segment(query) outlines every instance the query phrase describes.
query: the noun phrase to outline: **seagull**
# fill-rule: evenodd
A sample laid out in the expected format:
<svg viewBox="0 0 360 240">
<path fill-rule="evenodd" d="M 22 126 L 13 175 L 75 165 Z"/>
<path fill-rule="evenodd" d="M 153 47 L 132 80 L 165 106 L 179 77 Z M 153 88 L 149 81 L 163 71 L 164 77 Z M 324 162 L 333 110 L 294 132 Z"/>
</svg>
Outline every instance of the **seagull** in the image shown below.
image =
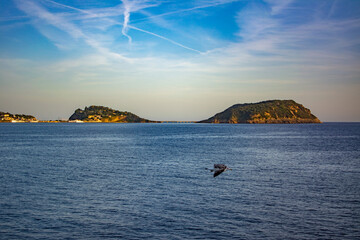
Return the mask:
<svg viewBox="0 0 360 240">
<path fill-rule="evenodd" d="M 214 173 L 213 177 L 216 177 L 227 170 L 232 170 L 232 169 L 227 167 L 226 165 L 222 164 L 214 164 L 214 169 L 210 169 L 206 168 L 206 170 L 210 170 L 211 172 L 215 172 Z"/>
</svg>

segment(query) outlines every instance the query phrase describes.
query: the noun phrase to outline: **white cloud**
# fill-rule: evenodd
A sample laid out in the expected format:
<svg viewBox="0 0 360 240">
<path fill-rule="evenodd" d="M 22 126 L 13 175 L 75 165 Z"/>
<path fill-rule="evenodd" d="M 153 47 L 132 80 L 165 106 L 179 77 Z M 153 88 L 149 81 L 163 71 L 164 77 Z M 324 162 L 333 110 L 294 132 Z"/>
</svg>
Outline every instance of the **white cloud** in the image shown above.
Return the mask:
<svg viewBox="0 0 360 240">
<path fill-rule="evenodd" d="M 132 3 L 131 5 L 128 0 L 122 0 L 124 7 L 124 14 L 123 12 L 124 18 L 122 32 L 122 34 L 128 38 L 129 40 L 130 45 L 132 41 L 132 38 L 127 34 L 129 21 L 130 21 L 130 15 Z"/>
<path fill-rule="evenodd" d="M 130 43 L 132 42 L 132 38 L 127 32 L 129 28 L 138 31 L 148 34 L 166 41 L 183 48 L 194 52 L 201 53 L 201 52 L 178 42 L 156 33 L 143 29 L 133 26 L 129 25 L 130 17 L 130 12 L 134 12 L 139 11 L 143 9 L 153 7 L 158 5 L 158 3 L 150 3 L 146 0 L 135 0 L 131 2 L 127 0 L 123 1 L 123 5 L 121 11 L 124 16 L 124 21 L 120 22 L 106 17 L 113 16 L 117 16 L 112 12 L 116 11 L 120 12 L 118 8 L 110 9 L 107 14 L 103 14 L 93 13 L 93 11 L 84 10 L 55 2 L 51 0 L 44 0 L 46 1 L 60 6 L 64 8 L 68 8 L 79 12 L 85 14 L 85 18 L 104 18 L 108 22 L 109 26 L 114 25 L 118 25 L 122 26 L 122 34 L 128 38 Z M 89 45 L 95 48 L 98 48 L 98 43 L 93 46 L 94 40 L 90 38 Z M 117 55 L 117 58 L 121 59 L 121 55 L 114 52 L 108 55 Z M 108 53 L 102 46 L 99 50 L 102 52 Z M 124 60 L 130 61 L 130 59 L 124 57 Z M 16 0 L 19 1 L 24 1 L 22 0 Z"/>
<path fill-rule="evenodd" d="M 23 11 L 30 16 L 34 18 L 34 23 L 45 36 L 52 40 L 57 39 L 54 37 L 52 37 L 50 32 L 41 27 L 44 23 L 44 22 L 51 25 L 56 28 L 60 29 L 75 39 L 80 39 L 84 41 L 87 45 L 99 51 L 100 53 L 119 60 L 126 61 L 130 62 L 132 60 L 118 53 L 115 53 L 104 47 L 95 39 L 88 36 L 79 28 L 76 25 L 69 22 L 64 18 L 58 15 L 52 13 L 48 11 L 36 3 L 30 0 L 16 0 L 17 5 L 19 9 Z"/>
<path fill-rule="evenodd" d="M 323 85 L 327 85 L 330 90 L 322 93 L 323 102 L 331 98 L 331 93 L 335 92 L 339 82 L 347 89 L 357 88 L 360 75 L 359 65 L 360 19 L 353 16 L 330 17 L 337 12 L 337 6 L 332 5 L 331 14 L 318 15 L 319 9 L 312 11 L 306 8 L 293 10 L 291 1 L 282 1 L 268 0 L 259 5 L 251 1 L 233 18 L 238 25 L 237 38 L 214 44 L 219 47 L 203 53 L 163 33 L 157 35 L 156 30 L 146 31 L 148 22 L 134 26 L 130 18 L 157 3 L 138 1 L 129 7 L 127 23 L 123 22 L 125 9 L 123 4 L 108 8 L 85 10 L 47 0 L 47 8 L 36 1 L 16 0 L 20 9 L 30 16 L 35 27 L 45 36 L 60 48 L 71 49 L 85 45 L 93 50 L 82 55 L 50 63 L 39 62 L 35 65 L 19 60 L 0 60 L 2 81 L 10 86 L 12 83 L 3 79 L 14 79 L 18 82 L 34 81 L 42 86 L 54 85 L 72 89 L 74 93 L 84 90 L 83 97 L 90 96 L 99 89 L 126 102 L 130 106 L 141 109 L 141 104 L 132 102 L 146 101 L 149 105 L 161 104 L 166 110 L 170 103 L 185 102 L 189 107 L 195 98 L 202 102 L 212 97 L 211 103 L 220 108 L 238 101 L 264 100 L 260 98 L 282 97 L 286 98 L 295 96 L 299 99 L 315 99 L 317 91 L 321 90 Z M 179 36 L 181 31 L 187 31 L 186 27 L 178 30 L 168 22 L 166 16 L 183 12 L 189 12 L 228 3 L 230 1 L 197 1 L 194 7 L 165 12 L 158 15 L 149 14 L 148 21 L 164 20 L 162 27 L 175 32 Z M 146 33 L 150 40 L 158 39 L 161 44 L 165 41 L 185 49 L 202 54 L 171 55 L 164 51 L 155 51 L 150 54 L 142 50 L 148 48 L 149 39 L 139 40 L 139 34 L 134 31 Z M 121 34 L 121 29 L 130 31 L 125 33 L 133 38 L 132 50 L 127 50 L 126 38 Z M 202 34 L 197 28 L 188 31 L 189 35 Z M 227 100 L 219 107 L 216 97 Z M 205 49 L 213 36 L 208 33 L 209 41 L 204 43 Z M 305 11 L 294 14 L 301 20 L 292 18 L 294 11 Z M 187 35 L 188 45 L 193 39 Z M 107 95 L 96 96 L 97 101 Z M 359 99 L 355 96 L 351 90 L 352 95 L 351 99 Z M 113 32 L 108 35 L 108 28 Z M 186 95 L 186 100 L 181 98 Z"/>
<path fill-rule="evenodd" d="M 274 15 L 280 14 L 282 11 L 287 10 L 285 9 L 289 7 L 289 5 L 295 1 L 293 0 L 265 0 L 265 2 L 266 2 L 270 5 L 271 9 L 271 14 Z"/>
</svg>

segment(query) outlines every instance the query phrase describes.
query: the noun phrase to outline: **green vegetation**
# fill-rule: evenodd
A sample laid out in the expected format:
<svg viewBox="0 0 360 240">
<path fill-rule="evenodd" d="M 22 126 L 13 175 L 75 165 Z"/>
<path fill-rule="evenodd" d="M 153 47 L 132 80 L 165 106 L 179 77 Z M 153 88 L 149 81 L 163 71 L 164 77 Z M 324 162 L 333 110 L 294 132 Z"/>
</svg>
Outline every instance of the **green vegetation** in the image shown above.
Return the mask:
<svg viewBox="0 0 360 240">
<path fill-rule="evenodd" d="M 319 119 L 312 114 L 310 110 L 292 100 L 271 100 L 257 103 L 243 104 L 237 104 L 214 116 L 206 120 L 200 121 L 200 123 L 321 123 Z"/>
<path fill-rule="evenodd" d="M 198 123 L 321 123 L 319 119 L 312 114 L 310 110 L 292 100 L 270 100 L 257 103 L 236 104 L 222 112 L 206 120 L 201 121 Z M 140 117 L 130 112 L 115 110 L 107 107 L 99 106 L 91 106 L 84 109 L 77 109 L 70 117 L 68 122 L 106 122 L 129 123 L 146 123 L 155 122 Z M 33 115 L 15 114 L 0 112 L 0 122 L 39 122 Z M 39 121 L 42 122 L 67 122 L 65 121 L 56 120 L 54 121 Z"/>
<path fill-rule="evenodd" d="M 82 120 L 80 121 L 89 122 L 109 122 L 130 123 L 137 123 L 144 122 L 142 123 L 152 122 L 152 121 L 145 119 L 141 118 L 133 113 L 120 111 L 111 109 L 111 108 L 100 106 L 92 106 L 88 107 L 85 107 L 84 111 L 83 109 L 78 109 L 70 116 L 69 121 Z"/>
<path fill-rule="evenodd" d="M 17 114 L 13 114 L 6 112 L 0 112 L 0 122 L 36 122 L 38 121 L 35 117 L 31 115 Z"/>
</svg>

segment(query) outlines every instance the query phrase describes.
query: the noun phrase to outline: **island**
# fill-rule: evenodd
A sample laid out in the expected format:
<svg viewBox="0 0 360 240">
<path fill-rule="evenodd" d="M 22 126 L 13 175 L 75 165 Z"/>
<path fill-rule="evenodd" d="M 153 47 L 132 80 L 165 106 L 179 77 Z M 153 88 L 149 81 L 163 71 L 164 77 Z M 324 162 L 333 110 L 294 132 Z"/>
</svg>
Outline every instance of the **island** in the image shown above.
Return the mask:
<svg viewBox="0 0 360 240">
<path fill-rule="evenodd" d="M 101 106 L 96 106 L 92 105 L 92 106 L 87 107 L 83 110 L 78 108 L 69 118 L 69 122 L 100 122 L 113 123 L 111 122 L 118 123 L 152 123 L 156 121 L 148 120 L 140 117 L 130 112 L 124 111 L 120 111 L 112 109 L 107 107 Z"/>
<path fill-rule="evenodd" d="M 0 122 L 38 122 L 38 121 L 35 117 L 31 115 L 19 114 L 12 114 L 8 112 L 0 112 Z"/>
<path fill-rule="evenodd" d="M 207 120 L 199 121 L 199 123 L 228 123 L 232 124 L 241 123 L 274 123 L 278 124 L 283 123 L 322 123 L 317 117 L 313 115 L 309 109 L 298 103 L 293 100 L 270 100 L 256 103 L 237 104 L 230 107 L 224 111 L 217 114 Z"/>
<path fill-rule="evenodd" d="M 236 104 L 206 120 L 196 122 L 192 121 L 153 121 L 142 118 L 130 112 L 114 110 L 108 107 L 92 105 L 83 109 L 76 109 L 75 111 L 68 120 L 37 120 L 33 115 L 17 114 L 13 114 L 6 112 L 0 112 L 0 122 L 29 122 L 52 123 L 64 123 L 68 122 L 81 123 L 88 122 L 111 123 L 227 123 L 231 124 L 244 123 L 258 123 L 263 124 L 268 123 L 272 124 L 291 123 L 322 123 L 317 117 L 313 115 L 309 109 L 298 103 L 293 100 L 269 100 L 255 103 Z"/>
</svg>

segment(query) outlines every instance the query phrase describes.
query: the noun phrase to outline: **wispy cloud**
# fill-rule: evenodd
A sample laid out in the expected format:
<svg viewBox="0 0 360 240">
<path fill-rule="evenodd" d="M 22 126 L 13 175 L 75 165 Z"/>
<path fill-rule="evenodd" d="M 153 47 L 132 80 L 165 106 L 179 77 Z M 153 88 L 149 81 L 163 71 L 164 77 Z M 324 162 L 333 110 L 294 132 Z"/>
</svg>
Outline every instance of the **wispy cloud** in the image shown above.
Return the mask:
<svg viewBox="0 0 360 240">
<path fill-rule="evenodd" d="M 161 14 L 153 15 L 149 16 L 145 18 L 138 19 L 134 22 L 140 22 L 146 20 L 152 19 L 154 18 L 158 18 L 166 16 L 173 15 L 181 13 L 190 12 L 197 10 L 213 7 L 226 4 L 230 4 L 229 3 L 241 1 L 242 0 L 216 0 L 214 1 L 196 1 L 197 5 L 189 8 L 186 8 L 173 11 L 169 11 Z"/>
<path fill-rule="evenodd" d="M 122 32 L 122 34 L 128 38 L 129 42 L 130 45 L 132 41 L 132 38 L 127 34 L 129 21 L 130 21 L 130 17 L 131 5 L 128 0 L 122 0 L 124 7 L 124 14 L 123 12 L 124 18 Z"/>
<path fill-rule="evenodd" d="M 294 2 L 294 0 L 265 0 L 265 2 L 266 2 L 270 5 L 271 9 L 271 14 L 274 15 L 279 14 L 283 11 L 286 10 L 287 6 L 288 8 L 290 4 Z"/>
<path fill-rule="evenodd" d="M 33 99 L 33 92 L 37 91 L 40 104 L 52 94 L 63 104 L 63 99 L 68 99 L 68 106 L 71 110 L 75 102 L 85 104 L 107 101 L 110 105 L 117 101 L 125 105 L 127 110 L 138 109 L 137 113 L 147 112 L 167 118 L 168 111 L 176 111 L 180 119 L 188 109 L 195 116 L 212 114 L 215 108 L 220 110 L 235 102 L 262 100 L 266 98 L 296 97 L 303 103 L 317 101 L 320 95 L 323 102 L 333 103 L 345 96 L 344 105 L 355 106 L 359 100 L 360 56 L 360 33 L 359 2 L 348 0 L 337 1 L 325 0 L 310 1 L 294 0 L 208 0 L 186 1 L 125 0 L 111 1 L 76 1 L 38 0 L 11 0 L 16 3 L 11 15 L 1 8 L 0 26 L 3 56 L 0 60 L 0 99 L 2 104 L 16 94 L 21 95 L 24 102 Z M 30 28 L 29 23 L 56 46 L 67 51 L 57 51 L 50 47 Z M 34 57 L 39 47 L 45 58 Z M 184 111 L 180 111 L 174 105 L 184 103 Z M 23 24 L 22 28 L 12 28 L 13 24 Z M 19 94 L 19 86 L 23 87 L 24 94 Z M 46 58 L 55 52 L 62 52 Z M 24 91 L 32 90 L 30 95 Z M 200 104 L 196 109 L 194 102 Z M 320 103 L 318 109 L 323 109 Z M 330 107 L 328 113 L 332 115 Z M 38 48 L 29 50 L 34 46 Z"/>
<path fill-rule="evenodd" d="M 104 47 L 99 43 L 96 39 L 92 38 L 86 34 L 79 28 L 75 25 L 67 21 L 63 18 L 58 15 L 52 13 L 48 11 L 33 1 L 29 0 L 16 0 L 18 8 L 26 13 L 34 19 L 33 23 L 37 26 L 41 25 L 44 21 L 49 24 L 63 31 L 75 39 L 81 39 L 89 46 L 97 50 L 101 53 L 113 58 L 129 62 L 131 62 L 131 59 L 124 56 L 118 53 L 115 53 Z M 43 34 L 48 37 L 50 36 L 50 40 L 56 40 L 47 33 Z"/>
<path fill-rule="evenodd" d="M 181 47 L 188 50 L 196 52 L 202 54 L 202 52 L 198 50 L 191 48 L 177 42 L 165 37 L 154 33 L 149 31 L 132 26 L 128 26 L 129 28 L 142 32 L 149 34 L 156 37 L 160 38 L 173 44 Z"/>
<path fill-rule="evenodd" d="M 0 18 L 0 22 L 13 21 L 19 20 L 28 19 L 28 16 L 10 16 L 4 17 L 6 16 L 1 16 Z"/>
<path fill-rule="evenodd" d="M 176 41 L 159 34 L 143 29 L 133 26 L 129 24 L 130 18 L 130 11 L 138 11 L 142 9 L 156 6 L 156 4 L 147 3 L 147 1 L 136 1 L 130 2 L 127 0 L 123 1 L 122 13 L 124 16 L 124 20 L 125 21 L 121 22 L 107 17 L 109 16 L 113 16 L 113 14 L 105 15 L 100 15 L 88 10 L 84 10 L 63 4 L 61 4 L 51 0 L 44 0 L 46 1 L 58 5 L 62 7 L 71 9 L 79 12 L 85 14 L 85 17 L 96 18 L 105 18 L 109 22 L 110 22 L 114 25 L 118 25 L 122 26 L 122 34 L 127 37 L 131 44 L 132 40 L 131 36 L 127 33 L 128 29 L 132 29 L 148 34 L 166 41 L 171 43 L 175 45 L 194 52 L 201 53 L 201 51 L 195 49 L 187 46 Z"/>
<path fill-rule="evenodd" d="M 238 12 L 237 21 L 240 29 L 238 34 L 242 38 L 238 45 L 245 46 L 247 51 L 261 51 L 265 53 L 289 57 L 290 55 L 295 54 L 294 57 L 300 59 L 301 56 L 310 52 L 323 52 L 328 54 L 333 53 L 334 57 L 340 55 L 336 51 L 346 46 L 354 46 L 360 42 L 355 36 L 360 31 L 360 18 L 346 17 L 342 19 L 332 19 L 324 18 L 317 16 L 306 16 L 307 9 L 303 9 L 303 22 L 291 21 L 295 11 L 299 10 L 290 11 L 291 1 L 286 2 L 287 9 L 283 4 L 276 1 L 269 1 L 279 14 L 280 9 L 286 18 L 279 18 L 272 15 L 273 9 L 269 12 L 264 8 L 260 6 L 250 6 Z M 343 48 L 340 52 L 347 54 Z"/>
<path fill-rule="evenodd" d="M 292 5 L 294 1 L 285 1 L 267 0 L 264 8 L 264 3 L 254 4 L 249 3 L 239 11 L 235 18 L 239 27 L 237 34 L 240 39 L 204 53 L 196 49 L 180 43 L 162 35 L 130 24 L 130 14 L 134 11 L 141 11 L 147 8 L 156 6 L 156 4 L 145 1 L 139 1 L 131 2 L 127 0 L 120 5 L 108 11 L 101 9 L 102 13 L 108 12 L 108 15 L 103 15 L 95 10 L 85 10 L 58 3 L 52 0 L 42 0 L 60 7 L 70 9 L 80 13 L 83 18 L 98 18 L 108 21 L 111 26 L 122 26 L 122 33 L 131 41 L 131 36 L 127 33 L 129 29 L 145 33 L 180 47 L 200 54 L 200 56 L 184 61 L 180 59 L 175 65 L 186 67 L 190 71 L 222 72 L 231 71 L 252 71 L 259 68 L 294 65 L 301 66 L 308 65 L 321 67 L 327 65 L 349 64 L 353 58 L 344 49 L 360 44 L 358 38 L 350 37 L 349 32 L 356 32 L 360 27 L 360 20 L 355 18 L 345 18 L 340 20 L 324 19 L 309 16 L 307 20 L 299 23 L 287 22 L 291 17 L 294 9 Z M 147 62 L 147 58 L 143 57 L 138 58 L 126 56 L 114 51 L 111 47 L 107 47 L 97 38 L 83 30 L 80 26 L 69 21 L 60 13 L 52 13 L 33 1 L 17 0 L 20 8 L 35 20 L 34 24 L 38 25 L 40 19 L 65 32 L 75 39 L 80 39 L 90 46 L 111 59 L 117 59 L 129 62 Z M 172 14 L 226 4 L 234 1 L 200 1 L 197 6 L 164 13 L 165 14 Z M 115 16 L 115 12 L 124 18 L 123 23 L 107 16 Z M 187 64 L 194 60 L 198 64 Z M 336 11 L 335 6 L 332 5 L 332 12 Z M 160 17 L 165 15 L 161 14 L 151 17 Z M 282 14 L 282 19 L 275 15 Z"/>
</svg>

